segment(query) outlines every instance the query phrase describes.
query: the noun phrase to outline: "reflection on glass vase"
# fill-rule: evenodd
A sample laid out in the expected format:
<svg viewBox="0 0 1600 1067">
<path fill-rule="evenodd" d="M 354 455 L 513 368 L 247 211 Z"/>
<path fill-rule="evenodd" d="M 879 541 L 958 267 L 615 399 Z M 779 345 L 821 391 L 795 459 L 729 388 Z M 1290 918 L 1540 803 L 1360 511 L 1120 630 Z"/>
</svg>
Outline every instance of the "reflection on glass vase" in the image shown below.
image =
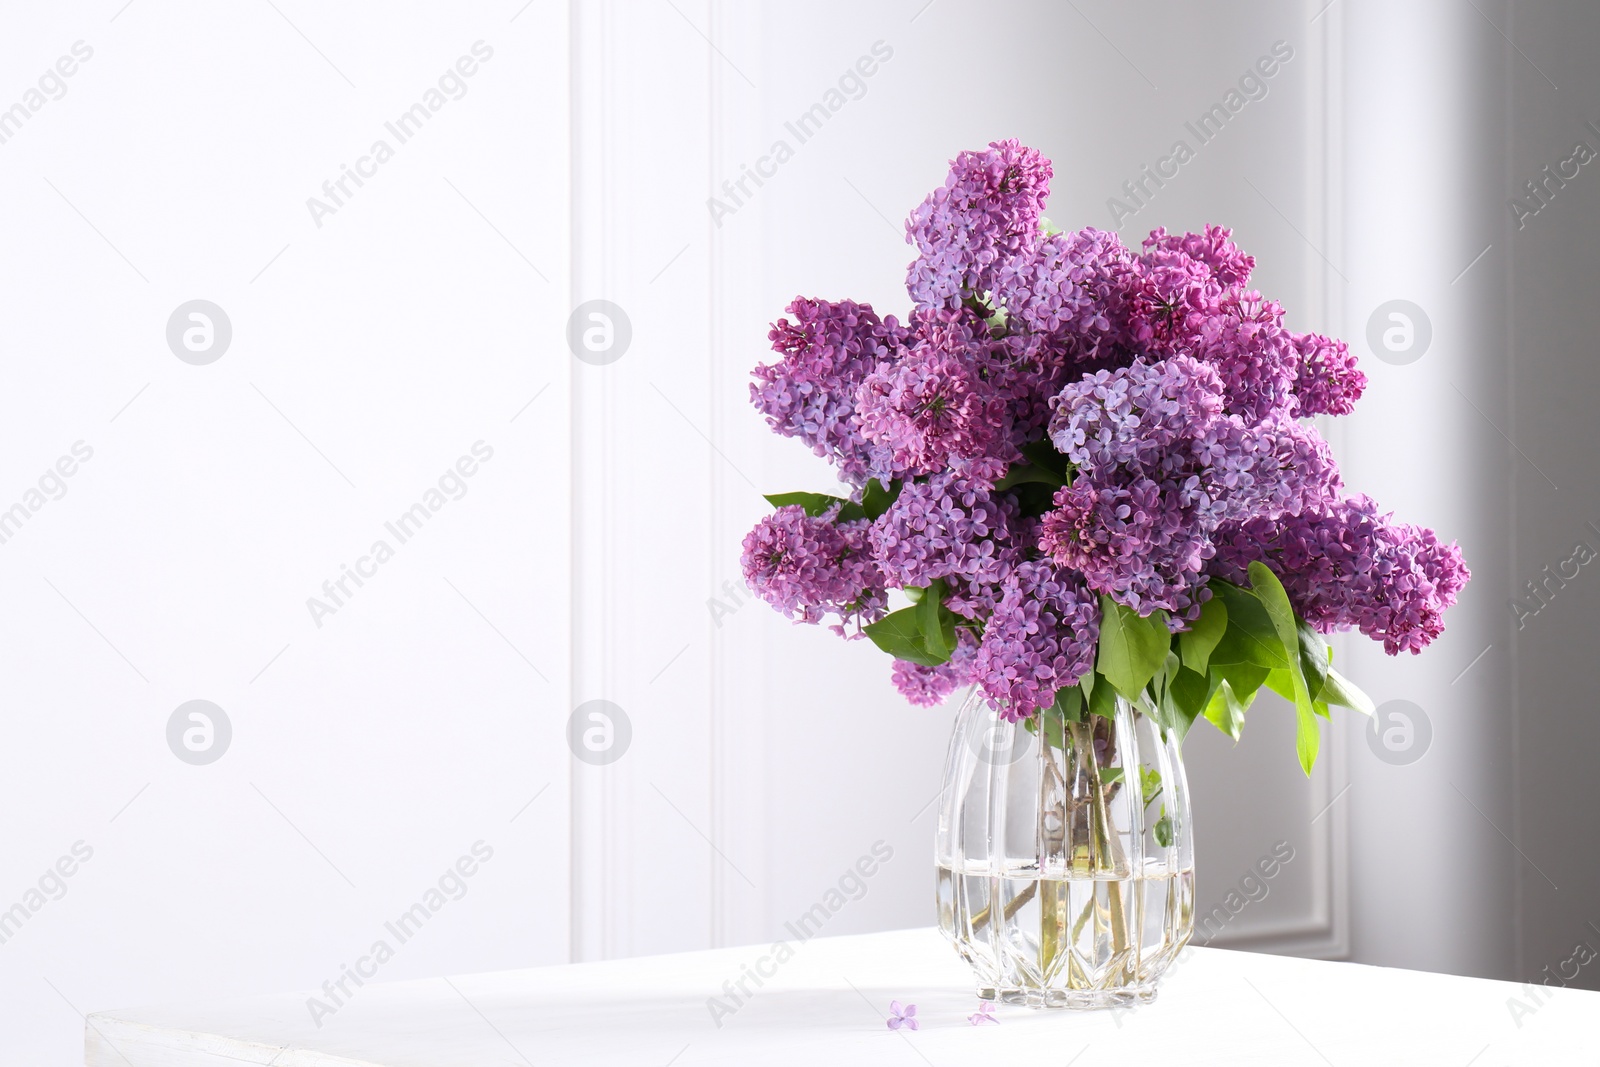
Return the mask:
<svg viewBox="0 0 1600 1067">
<path fill-rule="evenodd" d="M 1006 723 L 976 688 L 959 711 L 948 755 L 940 801 L 936 846 L 938 910 L 941 929 L 976 972 L 979 998 L 1038 1007 L 1101 1008 L 1152 1000 L 1156 981 L 1186 944 L 1193 930 L 1193 854 L 1189 796 L 1179 746 L 1120 697 L 1111 717 L 1085 713 L 1081 722 L 1066 721 L 1048 710 L 1020 723 Z"/>
</svg>

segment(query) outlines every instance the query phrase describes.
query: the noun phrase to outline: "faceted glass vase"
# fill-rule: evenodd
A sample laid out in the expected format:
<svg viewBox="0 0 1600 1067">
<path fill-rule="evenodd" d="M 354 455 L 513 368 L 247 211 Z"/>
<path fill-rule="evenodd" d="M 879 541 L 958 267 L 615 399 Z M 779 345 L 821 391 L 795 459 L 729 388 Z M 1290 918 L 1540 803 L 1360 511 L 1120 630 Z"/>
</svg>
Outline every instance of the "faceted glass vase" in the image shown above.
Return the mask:
<svg viewBox="0 0 1600 1067">
<path fill-rule="evenodd" d="M 1111 718 L 1085 712 L 1082 722 L 1069 722 L 1050 710 L 1018 723 L 1007 723 L 975 688 L 958 713 L 943 778 L 936 843 L 938 915 L 941 929 L 975 972 L 980 999 L 1032 1006 L 1090 1009 L 1126 1006 L 1154 999 L 1156 982 L 1189 940 L 1193 929 L 1193 855 L 1189 797 L 1179 745 L 1120 697 Z"/>
</svg>

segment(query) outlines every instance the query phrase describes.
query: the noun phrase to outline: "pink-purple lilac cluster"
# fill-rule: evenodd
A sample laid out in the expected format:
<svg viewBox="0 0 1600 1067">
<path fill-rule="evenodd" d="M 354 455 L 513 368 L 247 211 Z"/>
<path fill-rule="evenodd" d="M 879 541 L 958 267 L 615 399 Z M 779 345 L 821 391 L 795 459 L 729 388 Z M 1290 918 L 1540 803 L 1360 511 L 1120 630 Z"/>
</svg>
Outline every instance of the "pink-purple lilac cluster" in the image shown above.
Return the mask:
<svg viewBox="0 0 1600 1067">
<path fill-rule="evenodd" d="M 832 629 L 844 636 L 846 623 L 858 626 L 882 618 L 887 604 L 885 577 L 868 546 L 868 525 L 865 521 L 835 522 L 832 516 L 809 517 L 801 506 L 783 506 L 758 524 L 744 541 L 743 568 L 747 584 L 778 611 L 796 621 L 816 624 L 833 617 Z"/>
<path fill-rule="evenodd" d="M 943 583 L 947 606 L 960 620 L 954 655 L 935 667 L 895 661 L 893 681 L 914 704 L 935 704 L 957 688 L 974 683 L 1011 718 L 1029 715 L 1094 667 L 1102 594 L 1144 616 L 1163 609 L 1177 631 L 1198 615 L 1213 577 L 1244 583 L 1249 562 L 1261 559 L 1279 575 L 1298 613 L 1321 632 L 1353 627 L 1398 651 L 1417 652 L 1441 632 L 1443 615 L 1469 577 L 1458 550 L 1423 528 L 1396 522 L 1363 496 L 1347 496 L 1331 454 L 1308 418 L 1349 413 L 1367 383 L 1343 342 L 1287 329 L 1282 307 L 1248 286 L 1254 263 L 1219 226 L 1179 236 L 1157 228 L 1136 252 L 1104 230 L 1047 233 L 1042 217 L 1052 171 L 1048 159 L 1013 140 L 957 156 L 946 182 L 911 213 L 906 236 L 917 252 L 906 277 L 913 310 L 904 322 L 852 301 L 795 300 L 769 334 L 780 360 L 757 368 L 751 397 L 776 432 L 800 439 L 834 465 L 857 503 L 871 478 L 899 493 L 880 516 L 837 521 L 838 508 L 814 517 L 791 505 L 762 521 L 745 541 L 744 574 L 753 591 L 796 621 L 825 622 L 850 637 L 888 611 L 887 590 Z M 1055 451 L 1060 464 L 1038 463 L 1040 446 Z"/>
<path fill-rule="evenodd" d="M 863 379 L 880 364 L 896 361 L 912 334 L 891 316 L 881 321 L 870 306 L 847 300 L 832 302 L 799 298 L 786 309 L 795 319 L 779 318 L 768 335 L 773 349 L 784 357 L 778 363 L 757 367 L 751 395 L 775 432 L 804 441 L 813 451 L 836 465 L 842 478 L 858 485 L 873 475 L 889 475 L 893 470 L 889 449 L 866 440 L 855 417 L 855 393 Z"/>
</svg>

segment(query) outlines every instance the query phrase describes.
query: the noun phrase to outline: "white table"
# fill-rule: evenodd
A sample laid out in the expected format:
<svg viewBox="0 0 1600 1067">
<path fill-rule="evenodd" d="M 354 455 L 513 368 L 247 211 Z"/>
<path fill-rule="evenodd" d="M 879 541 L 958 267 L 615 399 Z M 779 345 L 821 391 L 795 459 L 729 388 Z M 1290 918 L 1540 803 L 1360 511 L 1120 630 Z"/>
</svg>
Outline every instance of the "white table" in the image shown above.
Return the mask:
<svg viewBox="0 0 1600 1067">
<path fill-rule="evenodd" d="M 1167 976 L 1156 1003 L 1120 1014 L 997 1008 L 998 1025 L 971 1026 L 966 1018 L 977 1008 L 968 971 L 934 930 L 917 930 L 806 941 L 760 987 L 745 979 L 752 996 L 718 1027 L 706 1002 L 773 951 L 766 946 L 388 984 L 368 983 L 319 1027 L 312 1022 L 307 993 L 273 995 L 226 1004 L 114 1011 L 88 1017 L 86 1062 L 93 1067 L 357 1067 L 488 1067 L 765 1065 L 1050 1065 L 1284 1065 L 1500 1067 L 1511 1063 L 1550 1067 L 1600 1063 L 1600 993 L 1552 989 L 1537 1006 L 1517 985 L 1408 971 L 1196 948 Z M 893 998 L 918 1005 L 919 1032 L 891 1032 L 884 1017 Z M 1516 1019 L 1507 1005 L 1514 997 L 1533 1010 Z"/>
</svg>

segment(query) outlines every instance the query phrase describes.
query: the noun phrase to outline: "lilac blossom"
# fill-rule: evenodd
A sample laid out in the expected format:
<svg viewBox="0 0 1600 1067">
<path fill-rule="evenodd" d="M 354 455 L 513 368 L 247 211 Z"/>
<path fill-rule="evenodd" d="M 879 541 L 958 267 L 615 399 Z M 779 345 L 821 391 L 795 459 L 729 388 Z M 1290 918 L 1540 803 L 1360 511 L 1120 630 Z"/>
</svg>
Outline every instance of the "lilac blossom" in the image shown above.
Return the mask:
<svg viewBox="0 0 1600 1067">
<path fill-rule="evenodd" d="M 1114 233 L 1089 228 L 1077 233 L 1057 233 L 1003 262 L 995 280 L 995 294 L 1009 315 L 1029 331 L 1049 335 L 1070 346 L 1075 362 L 1098 358 L 1102 344 L 1110 343 L 1114 305 L 1127 287 L 1125 277 L 1133 268 L 1132 256 Z"/>
<path fill-rule="evenodd" d="M 946 602 L 953 612 L 971 618 L 991 608 L 1001 579 L 1016 565 L 1018 552 L 1009 528 L 1016 515 L 1016 504 L 983 482 L 945 471 L 924 481 L 904 485 L 895 501 L 871 526 L 867 541 L 887 584 L 896 587 L 926 587 L 937 579 L 945 580 L 953 596 Z"/>
<path fill-rule="evenodd" d="M 1392 522 L 1368 497 L 1357 495 L 1318 511 L 1277 521 L 1257 519 L 1225 529 L 1218 541 L 1217 574 L 1239 583 L 1248 583 L 1248 563 L 1263 560 L 1280 578 L 1298 614 L 1322 633 L 1351 627 L 1383 643 L 1387 653 L 1418 652 L 1443 631 L 1442 617 L 1470 576 L 1456 544 L 1442 545 L 1431 530 Z"/>
<path fill-rule="evenodd" d="M 1145 616 L 1158 609 L 1188 618 L 1198 611 L 1202 569 L 1213 552 L 1209 537 L 1196 521 L 1196 505 L 1202 497 L 1197 477 L 1180 484 L 1166 484 L 1140 477 L 1125 485 L 1098 486 L 1081 475 L 1054 496 L 1055 509 L 1044 517 L 1038 544 L 1057 564 L 1080 572 L 1090 589 L 1105 593 Z"/>
<path fill-rule="evenodd" d="M 1242 252 L 1231 240 L 1231 230 L 1216 225 L 1207 225 L 1202 233 L 1193 233 L 1170 235 L 1162 227 L 1152 231 L 1143 244 L 1146 251 L 1177 251 L 1209 267 L 1218 284 L 1226 288 L 1242 288 L 1247 284 L 1255 263 L 1254 258 Z"/>
<path fill-rule="evenodd" d="M 973 667 L 976 682 L 1009 722 L 1024 718 L 1053 703 L 1058 690 L 1075 684 L 1093 669 L 1101 616 L 1095 596 L 1085 587 L 1080 576 L 1043 560 L 1020 564 L 1005 580 L 1002 596 L 987 623 Z"/>
<path fill-rule="evenodd" d="M 1224 522 L 1297 514 L 1335 498 L 1342 483 L 1326 445 L 1309 425 L 1277 415 L 1256 425 L 1224 410 L 1225 387 L 1215 367 L 1184 355 L 1088 375 L 1061 392 L 1050 428 L 1052 442 L 1079 468 L 1074 481 L 1055 495 L 1055 509 L 1044 517 L 1039 546 L 1059 564 L 1082 571 L 1089 586 L 1144 614 L 1158 608 L 1188 618 L 1199 608 L 1203 569 L 1214 553 L 1211 537 Z"/>
<path fill-rule="evenodd" d="M 902 474 L 927 474 L 949 468 L 996 480 L 1018 456 L 1008 434 L 1009 406 L 986 373 L 990 346 L 987 330 L 957 318 L 939 318 L 926 324 L 919 341 L 896 362 L 884 362 L 863 381 L 856 394 L 857 420 L 865 440 L 889 449 L 895 469 Z"/>
<path fill-rule="evenodd" d="M 745 583 L 756 595 L 796 622 L 819 623 L 832 614 L 837 620 L 830 628 L 847 636 L 845 624 L 863 625 L 880 619 L 886 611 L 886 597 L 882 574 L 867 549 L 867 522 L 835 523 L 829 516 L 811 517 L 798 504 L 780 508 L 759 523 L 743 541 L 742 567 Z"/>
<path fill-rule="evenodd" d="M 1290 408 L 1300 360 L 1289 333 L 1284 327 L 1282 306 L 1253 292 L 1226 294 L 1214 310 L 1190 311 L 1184 322 L 1189 349 L 1193 355 L 1214 365 L 1225 384 L 1228 410 L 1259 420 Z"/>
<path fill-rule="evenodd" d="M 1183 354 L 1214 364 L 1226 387 L 1227 410 L 1258 419 L 1292 406 L 1300 359 L 1291 334 L 1284 325 L 1282 306 L 1227 280 L 1248 275 L 1241 263 L 1217 269 L 1186 249 L 1195 242 L 1173 241 L 1157 230 L 1131 270 L 1119 277 L 1119 293 L 1110 303 L 1114 320 L 1113 333 L 1134 358 L 1158 359 Z"/>
<path fill-rule="evenodd" d="M 907 288 L 916 306 L 957 308 L 965 297 L 992 289 L 998 269 L 1010 257 L 1032 248 L 1040 238 L 1039 222 L 1052 174 L 1051 163 L 1038 152 L 1012 140 L 991 143 L 987 150 L 962 152 L 953 162 L 945 184 L 928 196 L 906 221 L 907 241 L 915 245 L 919 253 L 908 269 Z"/>
<path fill-rule="evenodd" d="M 1106 474 L 1121 466 L 1145 469 L 1160 465 L 1176 446 L 1205 433 L 1215 423 L 1222 410 L 1224 387 L 1215 369 L 1189 357 L 1177 356 L 1170 360 L 1148 363 L 1140 361 L 1126 368 L 1102 370 L 1064 388 L 1057 398 L 1049 435 L 1054 445 L 1074 464 L 1092 474 Z"/>
<path fill-rule="evenodd" d="M 1351 414 L 1367 383 L 1366 377 L 1356 366 L 1356 359 L 1345 343 L 1316 334 L 1292 334 L 1290 340 L 1299 356 L 1294 389 L 1297 401 L 1297 413 L 1304 416 Z"/>
<path fill-rule="evenodd" d="M 1350 413 L 1367 383 L 1347 345 L 1318 334 L 1289 331 L 1282 306 L 1249 287 L 1255 263 L 1220 226 L 1180 235 L 1156 229 L 1135 252 L 1106 230 L 1046 233 L 1041 218 L 1052 175 L 1049 160 L 1012 140 L 958 155 L 944 184 L 911 213 L 906 233 L 918 253 L 907 273 L 910 315 L 880 317 L 866 304 L 797 299 L 769 334 L 780 359 L 755 370 L 751 398 L 778 434 L 798 439 L 835 465 L 849 503 L 780 507 L 745 538 L 743 563 L 749 587 L 783 614 L 851 636 L 888 613 L 887 589 L 941 587 L 941 611 L 957 615 L 958 646 L 943 665 L 894 662 L 893 684 L 914 703 L 928 706 L 973 683 L 1011 719 L 1031 714 L 1094 667 L 1102 594 L 1143 615 L 1165 610 L 1175 631 L 1197 617 L 1213 578 L 1247 584 L 1249 562 L 1262 560 L 1281 578 L 1299 615 L 1321 631 L 1355 627 L 1396 653 L 1419 650 L 1435 638 L 1469 575 L 1458 548 L 1424 528 L 1395 522 L 1364 496 L 1348 496 L 1330 451 L 1309 418 Z"/>
<path fill-rule="evenodd" d="M 956 648 L 947 662 L 936 666 L 920 665 L 897 659 L 893 662 L 892 681 L 896 688 L 911 704 L 924 707 L 937 706 L 956 690 L 972 683 L 974 665 L 978 649 L 978 640 L 968 628 L 959 628 Z"/>
<path fill-rule="evenodd" d="M 863 438 L 854 417 L 855 389 L 880 362 L 893 358 L 906 342 L 910 333 L 891 316 L 881 321 L 870 306 L 846 300 L 835 303 L 801 298 L 788 305 L 795 322 L 780 318 L 769 333 L 773 349 L 784 357 L 775 364 L 758 366 L 753 373 L 757 381 L 751 385 L 752 400 L 778 434 L 802 439 L 814 452 L 836 464 L 843 479 L 859 486 L 872 476 L 886 474 L 892 465 L 886 449 Z"/>
</svg>

